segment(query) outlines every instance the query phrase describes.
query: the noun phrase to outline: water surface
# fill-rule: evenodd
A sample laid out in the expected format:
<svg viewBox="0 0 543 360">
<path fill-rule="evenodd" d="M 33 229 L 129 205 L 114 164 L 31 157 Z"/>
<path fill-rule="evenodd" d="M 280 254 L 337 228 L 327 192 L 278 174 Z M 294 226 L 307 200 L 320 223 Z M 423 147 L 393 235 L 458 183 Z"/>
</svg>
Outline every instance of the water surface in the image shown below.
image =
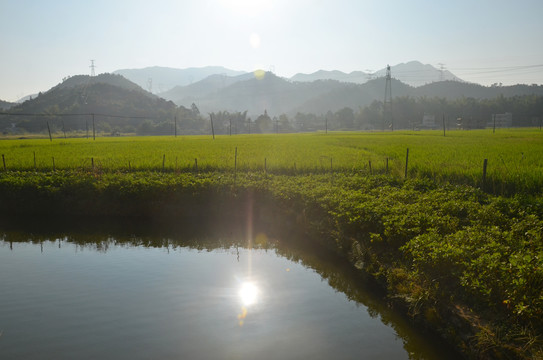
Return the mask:
<svg viewBox="0 0 543 360">
<path fill-rule="evenodd" d="M 124 239 L 73 235 L 46 239 L 19 233 L 0 237 L 0 354 L 2 359 L 322 359 L 446 359 L 449 352 L 409 327 L 403 319 L 389 312 L 379 299 L 357 285 L 358 280 L 333 263 L 325 263 L 316 255 L 265 242 L 264 248 L 244 248 L 234 240 L 185 241 L 159 238 L 150 240 L 135 237 Z"/>
</svg>

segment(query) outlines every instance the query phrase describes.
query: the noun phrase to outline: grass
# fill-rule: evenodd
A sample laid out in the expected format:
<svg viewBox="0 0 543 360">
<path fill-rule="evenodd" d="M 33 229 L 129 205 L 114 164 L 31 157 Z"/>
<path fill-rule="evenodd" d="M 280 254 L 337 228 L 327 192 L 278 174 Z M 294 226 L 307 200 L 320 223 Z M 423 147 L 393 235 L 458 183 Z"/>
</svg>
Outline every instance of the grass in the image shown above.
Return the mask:
<svg viewBox="0 0 543 360">
<path fill-rule="evenodd" d="M 235 162 L 239 171 L 263 171 L 265 166 L 268 172 L 277 174 L 340 171 L 370 173 L 377 174 L 389 173 L 398 177 L 404 177 L 406 152 L 409 147 L 408 176 L 428 178 L 440 183 L 453 183 L 483 186 L 483 159 L 488 159 L 486 189 L 496 194 L 540 193 L 543 186 L 543 132 L 533 129 L 507 129 L 494 134 L 489 130 L 459 131 L 449 131 L 445 137 L 441 131 L 397 131 L 393 133 L 369 133 L 339 132 L 333 133 L 273 134 L 217 136 L 215 140 L 208 136 L 152 137 L 135 137 L 84 139 L 54 139 L 52 143 L 48 139 L 0 140 L 0 153 L 5 155 L 6 169 L 48 171 L 53 168 L 53 157 L 55 169 L 90 169 L 93 162 L 96 169 L 107 172 L 133 170 L 169 171 L 192 171 L 197 161 L 199 171 L 233 171 Z M 235 157 L 237 147 L 237 163 Z"/>
</svg>

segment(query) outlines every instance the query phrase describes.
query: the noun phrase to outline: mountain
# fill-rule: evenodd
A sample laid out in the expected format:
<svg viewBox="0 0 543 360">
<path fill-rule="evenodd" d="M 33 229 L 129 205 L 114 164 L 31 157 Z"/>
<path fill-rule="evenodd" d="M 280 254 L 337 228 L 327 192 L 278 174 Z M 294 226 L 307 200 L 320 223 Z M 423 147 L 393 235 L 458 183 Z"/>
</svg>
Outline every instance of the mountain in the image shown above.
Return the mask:
<svg viewBox="0 0 543 360">
<path fill-rule="evenodd" d="M 0 101 L 0 110 L 7 110 L 16 104 L 9 102 L 1 100 Z"/>
<path fill-rule="evenodd" d="M 464 81 L 457 77 L 449 71 L 438 69 L 428 64 L 423 64 L 417 61 L 413 61 L 406 63 L 402 63 L 391 67 L 391 77 L 411 86 L 418 87 L 433 82 L 448 80 L 459 81 Z M 348 74 L 337 70 L 331 71 L 320 70 L 311 74 L 297 74 L 289 79 L 293 81 L 311 81 L 328 79 L 359 84 L 365 83 L 372 78 L 386 76 L 386 67 L 373 73 L 365 73 L 361 71 L 354 71 Z"/>
<path fill-rule="evenodd" d="M 133 91 L 137 91 L 145 94 L 148 96 L 154 96 L 147 92 L 133 82 L 120 75 L 111 74 L 107 73 L 103 73 L 96 76 L 80 75 L 65 78 L 63 82 L 59 84 L 50 90 L 54 90 L 70 88 L 87 87 L 96 84 L 106 84 L 126 90 Z"/>
<path fill-rule="evenodd" d="M 342 83 L 342 85 L 323 93 L 319 96 L 313 97 L 290 111 L 290 115 L 298 112 L 307 113 L 323 114 L 329 111 L 334 112 L 346 107 L 356 110 L 361 107 L 371 104 L 374 100 L 383 101 L 386 82 L 382 79 L 373 79 L 364 84 Z M 415 89 L 393 78 L 390 82 L 394 97 L 407 96 Z"/>
<path fill-rule="evenodd" d="M 113 74 L 119 74 L 149 91 L 155 93 L 161 93 L 169 90 L 177 86 L 185 86 L 204 79 L 210 75 L 235 76 L 245 74 L 245 71 L 236 71 L 219 66 L 197 67 L 182 69 L 155 66 L 139 69 L 123 69 L 114 71 Z"/>
<path fill-rule="evenodd" d="M 12 112 L 42 113 L 46 112 L 63 113 L 101 113 L 119 115 L 132 115 L 146 113 L 155 113 L 160 109 L 176 107 L 175 105 L 148 92 L 132 82 L 119 75 L 109 74 L 101 74 L 97 76 L 79 75 L 71 77 L 47 91 L 12 108 Z"/>
<path fill-rule="evenodd" d="M 38 93 L 34 93 L 36 94 L 30 94 L 18 99 L 15 103 L 22 103 L 28 100 L 30 100 L 38 96 Z"/>
<path fill-rule="evenodd" d="M 453 81 L 436 82 L 415 88 L 410 92 L 410 96 L 415 97 L 434 97 L 445 98 L 451 100 L 462 98 L 487 99 L 495 98 L 499 96 L 510 97 L 529 95 L 543 96 L 543 86 L 533 85 L 492 86 L 489 87 L 478 84 Z"/>
<path fill-rule="evenodd" d="M 252 73 L 246 73 L 246 74 L 235 76 L 231 76 L 215 74 L 209 76 L 204 79 L 192 84 L 184 86 L 177 86 L 165 92 L 157 94 L 165 99 L 173 101 L 176 103 L 185 103 L 190 105 L 193 102 L 204 96 L 213 94 L 239 81 L 249 80 L 255 75 Z"/>
<path fill-rule="evenodd" d="M 320 114 L 330 111 L 334 112 L 346 107 L 356 110 L 375 101 L 383 101 L 386 81 L 383 77 L 370 80 L 362 84 L 332 80 L 318 80 L 310 82 L 294 81 L 279 77 L 270 72 L 263 73 L 264 77 L 257 77 L 251 74 L 235 77 L 219 76 L 211 76 L 199 82 L 183 87 L 179 86 L 166 93 L 160 94 L 179 105 L 190 108 L 193 103 L 199 108 L 202 114 L 219 111 L 242 112 L 246 110 L 250 118 L 264 113 L 265 109 L 270 116 L 278 116 L 283 113 L 292 116 L 298 112 Z M 501 95 L 509 97 L 519 95 L 543 95 L 543 86 L 534 86 L 522 85 L 502 87 L 486 87 L 481 85 L 449 80 L 430 83 L 419 87 L 413 87 L 393 77 L 391 84 L 393 98 L 402 97 L 418 98 L 423 97 L 437 97 L 452 100 L 464 97 L 478 99 L 494 98 Z"/>
<path fill-rule="evenodd" d="M 271 114 L 276 115 L 283 113 L 289 113 L 293 109 L 315 97 L 321 96 L 334 89 L 342 88 L 345 84 L 337 81 L 327 80 L 308 82 L 293 82 L 277 76 L 271 72 L 257 71 L 257 72 L 235 77 L 225 77 L 219 80 L 215 76 L 207 78 L 197 83 L 183 87 L 177 87 L 170 92 L 161 94 L 164 97 L 173 101 L 178 105 L 190 107 L 192 103 L 196 104 L 202 113 L 221 111 L 247 111 L 250 116 L 258 116 L 266 111 Z"/>
<path fill-rule="evenodd" d="M 1 118 L 0 128 L 6 128 L 12 119 L 16 119 L 19 127 L 30 132 L 44 131 L 45 120 L 58 129 L 60 122 L 68 128 L 73 129 L 86 129 L 85 121 L 89 120 L 88 115 L 68 115 L 72 114 L 97 114 L 96 119 L 101 126 L 103 131 L 108 131 L 111 126 L 104 123 L 115 124 L 129 132 L 148 118 L 157 121 L 161 119 L 171 121 L 177 111 L 177 107 L 173 102 L 162 99 L 144 90 L 140 87 L 119 75 L 109 74 L 102 74 L 97 76 L 79 75 L 71 77 L 47 91 L 39 94 L 35 97 L 11 108 L 9 113 L 20 114 L 55 114 L 48 117 L 40 117 L 19 115 L 13 116 L 5 116 Z M 104 114 L 109 116 L 98 115 Z"/>
<path fill-rule="evenodd" d="M 369 74 L 365 73 L 361 71 L 354 71 L 348 74 L 337 70 L 329 71 L 324 70 L 320 70 L 310 74 L 299 73 L 290 78 L 291 81 L 308 82 L 319 80 L 334 80 L 342 82 L 347 82 L 361 84 L 367 82 L 369 78 Z"/>
<path fill-rule="evenodd" d="M 412 86 L 416 87 L 435 82 L 450 80 L 459 82 L 463 82 L 463 80 L 457 77 L 449 71 L 438 69 L 428 64 L 423 64 L 417 61 L 412 61 L 405 63 L 401 63 L 391 67 L 391 75 L 392 77 Z M 386 68 L 376 71 L 375 76 L 380 77 L 384 77 L 386 74 Z"/>
</svg>

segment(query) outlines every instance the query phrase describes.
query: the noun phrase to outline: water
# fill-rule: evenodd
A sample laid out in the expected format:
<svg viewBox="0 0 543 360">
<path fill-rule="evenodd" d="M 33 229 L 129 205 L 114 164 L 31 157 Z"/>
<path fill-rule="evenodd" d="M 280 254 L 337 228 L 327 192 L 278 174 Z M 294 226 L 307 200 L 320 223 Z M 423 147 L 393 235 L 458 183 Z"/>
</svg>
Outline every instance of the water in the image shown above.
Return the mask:
<svg viewBox="0 0 543 360">
<path fill-rule="evenodd" d="M 58 237 L 46 237 L 17 233 L 0 237 L 0 359 L 326 359 L 443 359 L 449 356 L 448 351 L 415 331 L 403 320 L 389 311 L 378 297 L 373 296 L 361 285 L 362 281 L 335 261 L 325 261 L 317 254 L 263 241 L 260 248 L 242 248 L 235 241 L 193 240 L 189 242 L 175 239 L 71 235 Z"/>
</svg>

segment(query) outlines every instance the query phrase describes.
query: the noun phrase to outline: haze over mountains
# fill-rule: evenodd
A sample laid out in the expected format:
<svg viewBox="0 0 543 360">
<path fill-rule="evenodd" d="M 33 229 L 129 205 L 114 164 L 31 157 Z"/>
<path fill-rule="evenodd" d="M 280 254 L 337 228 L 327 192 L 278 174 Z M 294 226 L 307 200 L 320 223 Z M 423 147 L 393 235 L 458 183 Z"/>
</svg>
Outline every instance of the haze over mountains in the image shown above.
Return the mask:
<svg viewBox="0 0 543 360">
<path fill-rule="evenodd" d="M 155 66 L 141 69 L 123 69 L 114 71 L 113 73 L 121 75 L 149 91 L 155 93 L 160 93 L 171 89 L 176 86 L 185 86 L 206 78 L 212 75 L 231 76 L 235 76 L 247 73 L 248 72 L 232 70 L 219 66 L 210 66 L 198 68 L 177 69 L 173 68 Z"/>
<path fill-rule="evenodd" d="M 253 72 L 231 70 L 220 66 L 212 66 L 197 68 L 178 69 L 154 66 L 140 69 L 127 69 L 117 70 L 112 73 L 122 75 L 148 91 L 159 94 L 166 92 L 177 86 L 187 86 L 205 79 L 212 75 L 216 76 L 219 86 L 221 82 L 219 77 L 228 78 L 229 83 L 239 75 L 249 74 Z M 431 82 L 447 80 L 464 81 L 448 71 L 437 69 L 431 65 L 421 63 L 416 60 L 391 66 L 391 71 L 394 78 L 414 87 L 421 86 Z M 333 80 L 358 84 L 362 84 L 374 78 L 386 76 L 386 67 L 374 72 L 368 70 L 364 71 L 354 71 L 350 73 L 346 73 L 336 70 L 329 71 L 321 70 L 309 74 L 299 73 L 285 80 L 297 82 L 310 82 L 318 80 Z M 238 80 L 248 79 L 242 77 Z"/>
<path fill-rule="evenodd" d="M 345 73 L 338 71 L 318 71 L 312 74 L 297 74 L 289 79 L 279 77 L 268 71 L 244 72 L 218 67 L 179 69 L 152 67 L 143 69 L 119 70 L 112 74 L 104 74 L 93 77 L 82 75 L 72 77 L 20 106 L 14 107 L 17 111 L 76 111 L 96 112 L 100 110 L 90 108 L 89 102 L 83 101 L 85 97 L 94 96 L 93 103 L 109 113 L 120 114 L 156 114 L 161 109 L 144 109 L 144 106 L 159 106 L 163 111 L 171 112 L 173 103 L 190 110 L 195 104 L 202 114 L 221 111 L 238 112 L 247 111 L 248 116 L 255 117 L 266 112 L 271 116 L 287 115 L 292 116 L 299 112 L 304 113 L 323 114 L 329 111 L 334 112 L 346 107 L 356 110 L 375 101 L 383 101 L 385 90 L 384 69 L 371 74 L 360 71 Z M 481 85 L 464 82 L 453 74 L 415 61 L 390 67 L 392 68 L 392 97 L 438 97 L 452 100 L 463 97 L 467 98 L 486 99 L 502 95 L 506 97 L 531 94 L 543 95 L 543 86 L 530 86 L 526 85 L 485 87 Z M 172 87 L 166 91 L 157 93 L 157 87 Z M 14 104 L 2 102 L 0 107 L 7 109 Z M 138 111 L 131 111 L 129 106 L 135 107 Z"/>
</svg>

